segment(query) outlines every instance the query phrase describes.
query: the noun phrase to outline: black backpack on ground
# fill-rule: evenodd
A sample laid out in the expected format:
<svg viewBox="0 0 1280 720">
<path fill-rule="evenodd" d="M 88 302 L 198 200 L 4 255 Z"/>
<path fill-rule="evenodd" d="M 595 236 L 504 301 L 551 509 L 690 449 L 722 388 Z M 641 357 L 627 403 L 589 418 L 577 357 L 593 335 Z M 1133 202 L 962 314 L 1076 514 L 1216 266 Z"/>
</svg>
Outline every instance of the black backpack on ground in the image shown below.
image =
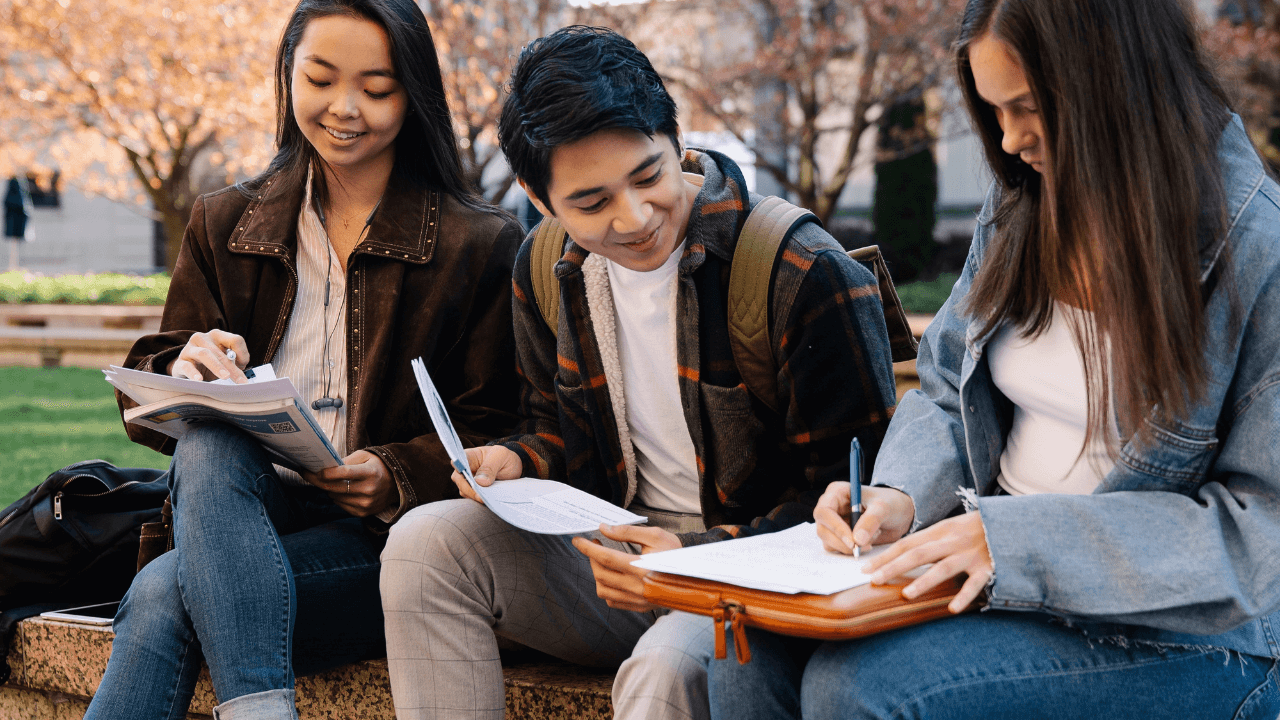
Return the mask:
<svg viewBox="0 0 1280 720">
<path fill-rule="evenodd" d="M 56 472 L 0 513 L 0 648 L 0 684 L 8 678 L 8 668 L 4 661 L 16 621 L 53 608 L 115 601 L 122 598 L 136 573 L 141 525 L 160 520 L 162 506 L 168 494 L 167 471 L 143 468 L 118 468 L 102 459 L 76 463 Z"/>
</svg>

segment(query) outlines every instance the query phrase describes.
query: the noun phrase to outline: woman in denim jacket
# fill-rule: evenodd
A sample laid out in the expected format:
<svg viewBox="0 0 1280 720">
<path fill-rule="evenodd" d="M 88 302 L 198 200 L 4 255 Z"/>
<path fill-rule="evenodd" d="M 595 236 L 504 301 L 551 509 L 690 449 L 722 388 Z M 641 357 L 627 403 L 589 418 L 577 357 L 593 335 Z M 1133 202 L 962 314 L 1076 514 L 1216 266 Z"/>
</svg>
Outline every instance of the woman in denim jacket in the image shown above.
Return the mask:
<svg viewBox="0 0 1280 720">
<path fill-rule="evenodd" d="M 819 534 L 830 551 L 897 541 L 867 565 L 878 583 L 930 562 L 933 566 L 903 590 L 911 598 L 956 575 L 968 576 L 950 608 L 958 613 L 986 589 L 986 611 L 845 642 L 810 643 L 751 631 L 752 662 L 712 661 L 709 696 L 716 717 L 895 718 L 1276 718 L 1280 707 L 1280 355 L 1280 195 L 1199 52 L 1194 21 L 1178 0 L 969 0 L 957 45 L 958 76 L 995 177 L 962 276 L 922 340 L 918 362 L 921 390 L 908 393 L 897 408 L 864 498 L 867 510 L 851 532 L 849 484 L 832 484 L 815 511 Z"/>
</svg>

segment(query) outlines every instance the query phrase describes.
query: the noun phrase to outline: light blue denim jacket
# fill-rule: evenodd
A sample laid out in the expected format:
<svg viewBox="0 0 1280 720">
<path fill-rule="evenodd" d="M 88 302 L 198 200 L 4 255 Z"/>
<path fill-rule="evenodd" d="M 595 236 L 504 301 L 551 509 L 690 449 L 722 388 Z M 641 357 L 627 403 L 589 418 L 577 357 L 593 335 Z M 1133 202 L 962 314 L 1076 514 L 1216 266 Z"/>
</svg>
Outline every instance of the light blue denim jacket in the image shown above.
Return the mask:
<svg viewBox="0 0 1280 720">
<path fill-rule="evenodd" d="M 1268 178 L 1237 117 L 1226 127 L 1219 144 L 1229 211 L 1227 242 L 1212 243 L 1201 255 L 1204 278 L 1216 262 L 1230 262 L 1230 281 L 1219 282 L 1206 307 L 1205 357 L 1210 373 L 1205 400 L 1176 422 L 1151 423 L 1154 443 L 1125 442 L 1114 467 L 1092 495 L 992 496 L 1013 407 L 993 384 L 980 328 L 961 308 L 993 234 L 993 196 L 987 198 L 963 273 L 945 304 L 923 336 L 917 361 L 922 389 L 908 392 L 896 410 L 874 469 L 873 484 L 898 488 L 912 497 L 917 511 L 912 531 L 937 522 L 961 506 L 960 486 L 976 491 L 996 574 L 988 605 L 994 609 L 1041 611 L 1065 617 L 1091 635 L 1115 640 L 1218 647 L 1259 656 L 1280 657 L 1280 327 L 1280 188 Z M 1243 315 L 1237 331 L 1231 332 L 1227 286 L 1232 283 Z"/>
</svg>

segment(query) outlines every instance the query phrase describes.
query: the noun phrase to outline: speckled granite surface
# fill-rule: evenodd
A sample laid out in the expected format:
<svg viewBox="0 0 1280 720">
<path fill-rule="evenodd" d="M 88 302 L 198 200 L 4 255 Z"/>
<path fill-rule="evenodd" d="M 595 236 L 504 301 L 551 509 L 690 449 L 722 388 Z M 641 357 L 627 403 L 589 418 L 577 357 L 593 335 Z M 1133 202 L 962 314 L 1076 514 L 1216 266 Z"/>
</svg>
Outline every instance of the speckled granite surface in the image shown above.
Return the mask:
<svg viewBox="0 0 1280 720">
<path fill-rule="evenodd" d="M 113 637 L 110 628 L 34 619 L 21 623 L 8 659 L 14 674 L 8 685 L 0 687 L 0 720 L 79 720 L 87 707 L 87 700 L 96 690 L 106 666 Z M 532 652 L 504 654 L 508 720 L 609 720 L 612 715 L 610 694 L 614 672 L 569 665 Z M 386 661 L 377 660 L 347 666 L 297 680 L 297 706 L 302 720 L 394 720 Z M 207 671 L 202 671 L 190 709 L 192 719 L 209 718 L 215 701 Z"/>
<path fill-rule="evenodd" d="M 59 693 L 48 693 L 5 685 L 0 687 L 0 718 L 7 720 L 81 720 L 87 708 L 87 703 L 84 699 Z"/>
<path fill-rule="evenodd" d="M 510 719 L 523 718 L 544 720 L 608 720 L 612 718 L 611 693 L 614 671 L 582 667 L 561 662 L 560 661 L 515 662 L 504 666 L 504 677 L 506 684 L 506 717 Z"/>
<path fill-rule="evenodd" d="M 358 663 L 322 673 L 296 679 L 296 705 L 302 720 L 344 720 L 348 718 L 360 718 L 364 720 L 394 720 L 395 716 L 392 702 L 386 660 L 378 660 Z"/>
</svg>

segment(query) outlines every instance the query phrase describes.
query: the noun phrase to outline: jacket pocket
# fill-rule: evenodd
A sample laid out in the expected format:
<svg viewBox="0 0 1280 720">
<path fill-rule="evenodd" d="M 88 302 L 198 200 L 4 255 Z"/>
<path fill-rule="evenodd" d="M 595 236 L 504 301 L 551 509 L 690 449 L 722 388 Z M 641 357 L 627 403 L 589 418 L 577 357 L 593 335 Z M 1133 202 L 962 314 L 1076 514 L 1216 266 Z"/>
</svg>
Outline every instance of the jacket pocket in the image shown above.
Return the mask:
<svg viewBox="0 0 1280 720">
<path fill-rule="evenodd" d="M 754 414 L 750 394 L 743 383 L 732 388 L 700 383 L 700 397 L 704 419 L 703 427 L 705 450 L 705 481 L 715 482 L 725 506 L 736 507 L 742 504 L 733 494 L 740 489 L 757 466 L 757 441 L 765 426 Z"/>
<path fill-rule="evenodd" d="M 1136 474 L 1135 480 L 1118 489 L 1148 489 L 1181 491 L 1189 494 L 1199 488 L 1205 480 L 1207 472 L 1216 457 L 1219 441 L 1213 431 L 1187 426 L 1180 423 L 1159 423 L 1148 420 L 1149 440 L 1132 440 L 1122 448 L 1117 463 Z"/>
<path fill-rule="evenodd" d="M 562 435 L 568 430 L 575 430 L 585 436 L 590 437 L 590 418 L 586 406 L 586 390 L 580 386 L 571 386 L 562 384 L 558 378 L 555 385 L 560 424 Z"/>
</svg>

